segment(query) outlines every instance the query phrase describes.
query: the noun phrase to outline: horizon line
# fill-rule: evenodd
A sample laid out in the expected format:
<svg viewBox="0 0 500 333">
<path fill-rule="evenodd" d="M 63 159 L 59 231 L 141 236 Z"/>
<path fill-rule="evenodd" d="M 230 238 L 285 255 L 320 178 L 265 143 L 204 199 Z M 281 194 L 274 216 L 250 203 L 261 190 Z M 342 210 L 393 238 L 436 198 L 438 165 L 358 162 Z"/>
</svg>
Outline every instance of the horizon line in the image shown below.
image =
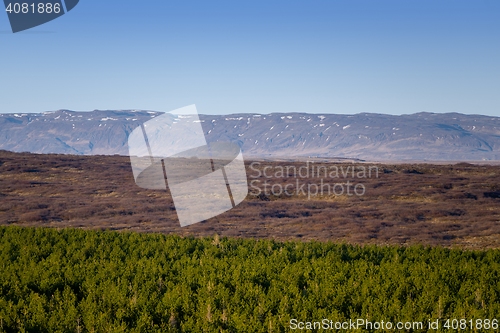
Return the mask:
<svg viewBox="0 0 500 333">
<path fill-rule="evenodd" d="M 500 118 L 500 115 L 496 116 L 477 113 L 465 113 L 449 111 L 447 112 L 439 112 L 423 111 L 411 113 L 405 113 L 397 114 L 374 112 L 343 113 L 325 112 L 315 112 L 293 111 L 278 111 L 267 113 L 249 112 L 242 112 L 215 114 L 203 113 L 199 113 L 200 115 L 213 116 L 236 115 L 261 115 L 263 116 L 277 114 L 288 114 L 292 113 L 299 114 L 324 115 L 339 115 L 344 116 L 367 115 L 374 115 L 393 116 L 397 117 L 404 116 L 409 116 L 422 114 L 437 115 L 451 115 L 476 116 L 480 116 L 496 118 Z M 80 111 L 82 110 L 61 109 L 48 111 L 32 112 L 0 112 L 0 116 L 7 115 L 40 115 L 61 112 L 89 113 L 94 112 L 144 112 L 167 113 L 174 111 L 162 111 L 143 109 L 129 108 L 131 109 L 97 109 Z"/>
</svg>

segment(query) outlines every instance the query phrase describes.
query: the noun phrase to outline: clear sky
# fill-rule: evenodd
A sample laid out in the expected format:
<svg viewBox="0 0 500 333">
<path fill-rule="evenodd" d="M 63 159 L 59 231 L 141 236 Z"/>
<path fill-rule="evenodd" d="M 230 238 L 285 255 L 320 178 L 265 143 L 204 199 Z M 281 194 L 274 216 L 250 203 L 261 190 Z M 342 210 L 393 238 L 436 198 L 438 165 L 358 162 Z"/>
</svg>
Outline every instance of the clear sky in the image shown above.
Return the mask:
<svg viewBox="0 0 500 333">
<path fill-rule="evenodd" d="M 166 111 L 196 103 L 199 113 L 212 114 L 248 112 L 259 113 L 281 112 L 350 113 L 369 112 L 399 114 L 422 112 L 458 112 L 500 116 L 500 0 L 299 0 L 135 0 L 80 0 L 80 4 L 67 14 L 53 21 L 25 32 L 12 34 L 6 13 L 0 13 L 0 112 L 41 112 L 50 110 L 139 109 Z"/>
</svg>

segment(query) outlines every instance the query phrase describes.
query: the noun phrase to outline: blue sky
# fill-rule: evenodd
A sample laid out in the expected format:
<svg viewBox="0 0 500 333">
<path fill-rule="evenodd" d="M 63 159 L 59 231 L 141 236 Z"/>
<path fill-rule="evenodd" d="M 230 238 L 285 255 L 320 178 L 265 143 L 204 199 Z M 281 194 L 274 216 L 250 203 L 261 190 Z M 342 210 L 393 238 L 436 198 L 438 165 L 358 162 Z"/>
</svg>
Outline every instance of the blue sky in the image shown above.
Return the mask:
<svg viewBox="0 0 500 333">
<path fill-rule="evenodd" d="M 82 0 L 72 11 L 58 19 L 25 32 L 11 34 L 6 13 L 0 13 L 0 112 L 40 112 L 59 109 L 83 110 L 106 109 L 141 109 L 165 111 L 196 103 L 199 112 L 204 114 L 292 112 L 334 113 L 352 114 L 362 112 L 401 114 L 420 112 L 457 112 L 500 116 L 500 1 L 492 0 L 401 0 L 397 1 L 377 0 L 287 0 L 202 0 L 148 0 L 144 1 L 116 0 L 96 1 Z"/>
</svg>

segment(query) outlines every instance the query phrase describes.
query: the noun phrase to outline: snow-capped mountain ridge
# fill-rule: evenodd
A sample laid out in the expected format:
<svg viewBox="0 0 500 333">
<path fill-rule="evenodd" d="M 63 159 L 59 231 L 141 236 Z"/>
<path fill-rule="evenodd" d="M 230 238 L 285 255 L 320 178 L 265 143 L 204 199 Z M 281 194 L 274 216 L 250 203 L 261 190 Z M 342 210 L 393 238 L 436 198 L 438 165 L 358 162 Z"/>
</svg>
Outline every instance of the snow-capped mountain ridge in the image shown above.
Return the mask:
<svg viewBox="0 0 500 333">
<path fill-rule="evenodd" d="M 459 161 L 500 160 L 500 117 L 451 113 L 441 114 L 423 113 L 400 116 L 364 113 L 352 115 L 292 113 L 211 115 L 200 115 L 200 122 L 208 141 L 232 141 L 238 143 L 246 157 L 333 157 L 356 158 L 368 160 L 442 160 Z M 113 110 L 85 112 L 60 110 L 42 113 L 28 113 L 0 114 L 0 149 L 40 153 L 91 154 L 115 154 L 128 155 L 127 137 L 134 128 L 163 113 L 152 111 L 130 110 Z M 175 121 L 186 121 L 181 116 Z"/>
</svg>

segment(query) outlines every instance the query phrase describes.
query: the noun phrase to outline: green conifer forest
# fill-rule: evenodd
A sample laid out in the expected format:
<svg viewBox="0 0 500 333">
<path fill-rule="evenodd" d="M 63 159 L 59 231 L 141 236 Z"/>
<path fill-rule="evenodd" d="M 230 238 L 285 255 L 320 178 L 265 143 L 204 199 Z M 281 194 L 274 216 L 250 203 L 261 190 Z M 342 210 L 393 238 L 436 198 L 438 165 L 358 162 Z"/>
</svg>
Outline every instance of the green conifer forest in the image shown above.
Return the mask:
<svg viewBox="0 0 500 333">
<path fill-rule="evenodd" d="M 328 320 L 342 322 L 359 318 L 367 320 L 393 322 L 441 320 L 439 331 L 456 331 L 445 327 L 446 319 L 489 320 L 489 331 L 494 332 L 494 320 L 500 319 L 500 250 L 470 251 L 437 247 L 357 246 L 343 244 L 312 242 L 278 242 L 270 240 L 247 240 L 235 238 L 185 238 L 169 235 L 66 229 L 0 227 L 0 332 L 282 332 L 301 331 L 290 326 L 291 321 L 302 322 Z M 403 331 L 428 331 L 425 325 L 423 329 L 413 328 Z M 480 330 L 467 328 L 461 331 L 485 331 L 485 326 Z M 360 331 L 349 328 L 341 331 Z"/>
</svg>

